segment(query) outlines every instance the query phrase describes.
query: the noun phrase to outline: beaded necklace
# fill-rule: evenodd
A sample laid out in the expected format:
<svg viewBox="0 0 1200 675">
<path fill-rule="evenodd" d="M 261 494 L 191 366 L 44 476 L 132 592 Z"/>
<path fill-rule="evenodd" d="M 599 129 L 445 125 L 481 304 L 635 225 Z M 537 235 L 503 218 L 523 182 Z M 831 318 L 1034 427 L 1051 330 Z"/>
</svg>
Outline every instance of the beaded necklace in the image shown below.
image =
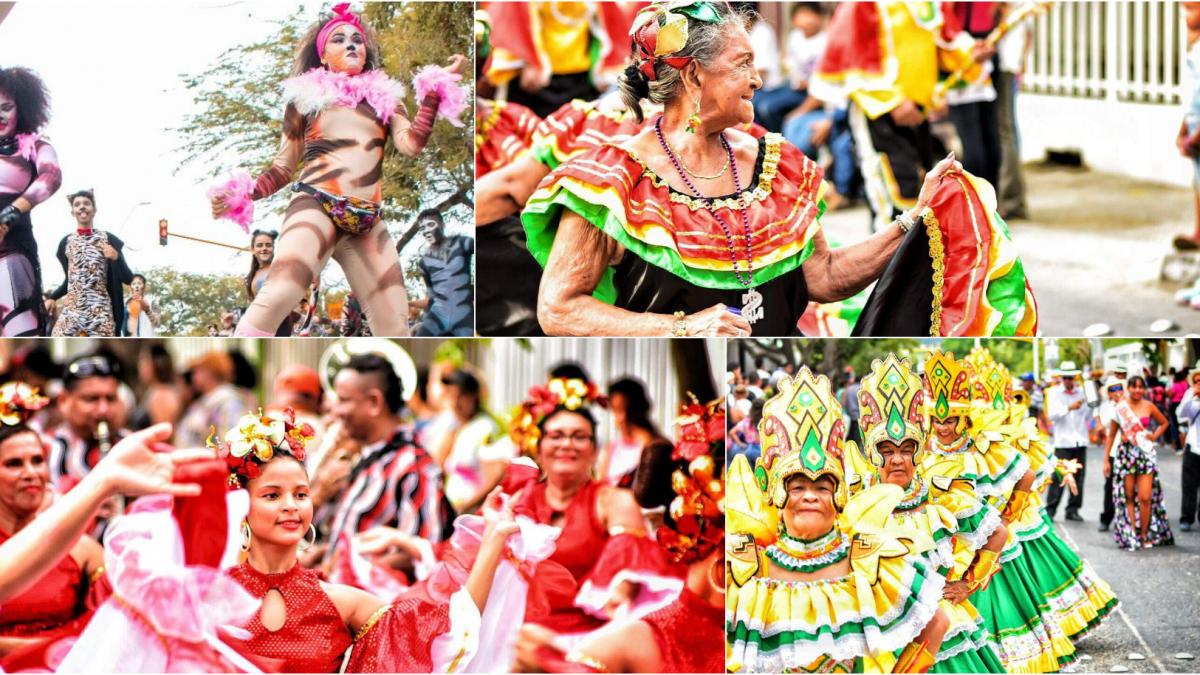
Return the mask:
<svg viewBox="0 0 1200 675">
<path fill-rule="evenodd" d="M 719 135 L 721 143 L 728 155 L 729 166 L 731 167 L 740 210 L 746 243 L 746 273 L 744 277 L 739 267 L 732 228 L 712 205 L 712 200 L 704 197 L 688 177 L 688 171 L 682 166 L 681 161 L 670 148 L 662 131 L 662 116 L 655 121 L 655 132 L 661 147 L 671 161 L 677 173 L 688 188 L 713 216 L 721 227 L 726 237 L 731 261 L 736 278 L 748 291 L 743 297 L 743 308 L 750 311 L 743 311 L 741 316 L 751 323 L 762 318 L 762 296 L 753 286 L 753 240 L 747 213 L 748 209 L 734 153 L 723 132 Z"/>
<path fill-rule="evenodd" d="M 914 476 L 903 496 L 895 509 L 905 511 L 912 510 L 919 507 L 925 503 L 928 495 L 928 485 L 923 482 L 919 477 Z"/>
<path fill-rule="evenodd" d="M 972 441 L 969 435 L 964 435 L 948 444 L 943 444 L 935 437 L 930 437 L 931 445 L 931 449 L 940 454 L 955 454 L 966 450 L 970 445 Z"/>
<path fill-rule="evenodd" d="M 825 568 L 846 558 L 848 554 L 850 541 L 848 536 L 835 527 L 829 533 L 811 541 L 795 538 L 782 531 L 778 540 L 766 549 L 767 556 L 779 567 L 793 572 L 810 573 Z"/>
</svg>

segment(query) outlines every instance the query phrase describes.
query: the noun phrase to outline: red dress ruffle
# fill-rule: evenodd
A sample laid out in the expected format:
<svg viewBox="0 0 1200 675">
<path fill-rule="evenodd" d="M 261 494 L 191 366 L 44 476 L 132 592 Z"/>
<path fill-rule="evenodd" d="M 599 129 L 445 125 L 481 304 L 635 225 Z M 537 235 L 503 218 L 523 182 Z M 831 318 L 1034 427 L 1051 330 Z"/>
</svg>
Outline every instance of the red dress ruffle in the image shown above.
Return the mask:
<svg viewBox="0 0 1200 675">
<path fill-rule="evenodd" d="M 506 101 L 492 101 L 485 104 L 481 101 L 476 118 L 476 140 L 475 173 L 477 179 L 492 171 L 510 163 L 524 150 L 530 146 L 535 129 L 542 120 L 535 113 L 524 106 Z"/>
<path fill-rule="evenodd" d="M 433 671 L 432 648 L 434 640 L 450 630 L 449 604 L 429 602 L 421 598 L 399 598 L 354 645 L 350 661 L 346 672 L 363 673 L 429 673 Z"/>
</svg>

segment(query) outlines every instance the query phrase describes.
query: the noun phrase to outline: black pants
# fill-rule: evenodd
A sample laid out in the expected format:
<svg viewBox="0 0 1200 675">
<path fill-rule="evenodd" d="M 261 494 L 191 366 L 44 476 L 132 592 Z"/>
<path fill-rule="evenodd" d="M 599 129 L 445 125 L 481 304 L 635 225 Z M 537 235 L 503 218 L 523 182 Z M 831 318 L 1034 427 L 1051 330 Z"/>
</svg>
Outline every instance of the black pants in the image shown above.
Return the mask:
<svg viewBox="0 0 1200 675">
<path fill-rule="evenodd" d="M 986 180 L 993 186 L 998 186 L 1001 161 L 1001 146 L 996 101 L 982 101 L 949 106 L 950 117 L 961 142 L 963 155 L 960 162 L 967 171 Z"/>
<path fill-rule="evenodd" d="M 1105 526 L 1109 526 L 1113 520 L 1115 515 L 1115 509 L 1113 501 L 1113 492 L 1114 488 L 1113 473 L 1111 470 L 1109 476 L 1105 478 L 1104 487 L 1104 495 L 1103 510 L 1100 519 L 1101 524 Z"/>
<path fill-rule="evenodd" d="M 1066 507 L 1066 515 L 1078 514 L 1083 502 L 1083 494 L 1085 482 L 1086 458 L 1086 446 L 1068 448 L 1055 448 L 1055 456 L 1060 459 L 1077 460 L 1081 466 L 1075 476 L 1079 494 L 1073 494 L 1069 496 Z M 1064 489 L 1060 478 L 1056 475 L 1048 490 L 1046 505 L 1047 513 L 1052 519 L 1055 515 Z"/>
<path fill-rule="evenodd" d="M 1196 523 L 1198 508 L 1198 493 L 1200 493 L 1200 456 L 1189 449 L 1184 452 L 1182 468 L 1182 513 L 1180 519 L 1181 523 Z"/>
</svg>

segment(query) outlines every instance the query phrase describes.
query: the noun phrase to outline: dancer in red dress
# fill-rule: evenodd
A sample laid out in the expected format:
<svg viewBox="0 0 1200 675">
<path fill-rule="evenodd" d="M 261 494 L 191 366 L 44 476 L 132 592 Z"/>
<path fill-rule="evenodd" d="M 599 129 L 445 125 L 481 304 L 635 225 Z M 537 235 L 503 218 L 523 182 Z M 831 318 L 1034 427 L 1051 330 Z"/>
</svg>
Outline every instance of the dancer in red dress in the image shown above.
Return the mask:
<svg viewBox="0 0 1200 675">
<path fill-rule="evenodd" d="M 0 664 L 48 639 L 76 633 L 88 619 L 93 608 L 106 597 L 110 589 L 104 577 L 103 550 L 95 540 L 84 535 L 71 546 L 58 549 L 67 551 L 30 588 L 8 599 L 0 611 Z M 26 424 L 29 417 L 49 401 L 24 383 L 12 382 L 0 387 L 0 532 L 0 546 L 36 519 L 46 499 L 50 482 L 45 447 L 38 433 Z"/>
<path fill-rule="evenodd" d="M 635 621 L 615 622 L 591 635 L 574 649 L 564 650 L 556 646 L 557 637 L 553 632 L 534 626 L 525 627 L 518 650 L 519 668 L 550 672 L 659 672 L 724 673 L 723 652 L 714 648 L 724 637 L 724 558 L 721 546 L 724 538 L 723 481 L 713 471 L 722 464 L 713 459 L 724 456 L 724 439 L 696 444 L 685 436 L 677 443 L 672 459 L 687 467 L 675 471 L 672 482 L 677 495 L 670 508 L 670 521 L 657 532 L 658 544 L 666 550 L 672 563 L 687 564 L 686 584 L 674 602 Z M 718 428 L 725 427 L 720 401 L 706 407 L 694 405 L 684 409 L 696 420 L 681 428 L 698 424 L 702 430 L 714 419 Z"/>
<path fill-rule="evenodd" d="M 545 478 L 522 489 L 515 496 L 514 514 L 561 530 L 549 560 L 566 567 L 580 587 L 572 602 L 555 604 L 547 616 L 526 616 L 526 621 L 578 637 L 597 629 L 616 616 L 641 616 L 671 603 L 682 587 L 681 570 L 671 568 L 655 542 L 648 537 L 642 513 L 631 491 L 597 483 L 590 474 L 597 454 L 595 422 L 587 406 L 604 401 L 595 385 L 578 379 L 553 378 L 546 386 L 533 387 L 513 430 L 519 447 L 532 453 Z"/>
<path fill-rule="evenodd" d="M 467 662 L 477 646 L 481 615 L 508 537 L 518 529 L 497 493 L 492 495 L 484 509 L 487 524 L 473 565 L 463 585 L 444 599 L 418 588 L 389 603 L 367 592 L 347 586 L 322 582 L 317 572 L 299 567 L 297 549 L 307 547 L 315 531 L 312 527 L 313 507 L 309 497 L 309 480 L 304 468 L 304 445 L 312 436 L 311 426 L 296 424 L 290 410 L 280 415 L 245 415 L 217 448 L 231 469 L 230 480 L 249 492 L 249 510 L 241 525 L 244 562 L 228 572 L 262 605 L 244 629 L 246 634 L 229 638 L 228 642 L 249 658 L 284 672 L 338 672 L 347 649 L 353 647 L 347 672 L 448 672 Z"/>
</svg>

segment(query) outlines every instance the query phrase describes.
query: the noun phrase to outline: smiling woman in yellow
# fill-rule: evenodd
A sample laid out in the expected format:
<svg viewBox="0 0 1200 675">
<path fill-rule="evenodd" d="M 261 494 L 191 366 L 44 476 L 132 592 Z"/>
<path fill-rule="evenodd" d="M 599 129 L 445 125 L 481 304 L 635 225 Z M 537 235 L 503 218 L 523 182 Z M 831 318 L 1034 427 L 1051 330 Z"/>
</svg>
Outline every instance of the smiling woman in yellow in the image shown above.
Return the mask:
<svg viewBox="0 0 1200 675">
<path fill-rule="evenodd" d="M 826 378 L 803 368 L 796 377 L 781 380 L 778 394 L 765 403 L 761 425 L 762 455 L 753 471 L 742 455 L 734 460 L 727 479 L 727 558 L 730 568 L 726 613 L 727 667 L 733 671 L 766 672 L 926 672 L 933 664 L 948 623 L 939 607 L 944 581 L 931 561 L 884 532 L 883 525 L 902 496 L 900 487 L 877 485 L 849 498 L 844 468 L 844 426 L 842 410 Z"/>
</svg>

